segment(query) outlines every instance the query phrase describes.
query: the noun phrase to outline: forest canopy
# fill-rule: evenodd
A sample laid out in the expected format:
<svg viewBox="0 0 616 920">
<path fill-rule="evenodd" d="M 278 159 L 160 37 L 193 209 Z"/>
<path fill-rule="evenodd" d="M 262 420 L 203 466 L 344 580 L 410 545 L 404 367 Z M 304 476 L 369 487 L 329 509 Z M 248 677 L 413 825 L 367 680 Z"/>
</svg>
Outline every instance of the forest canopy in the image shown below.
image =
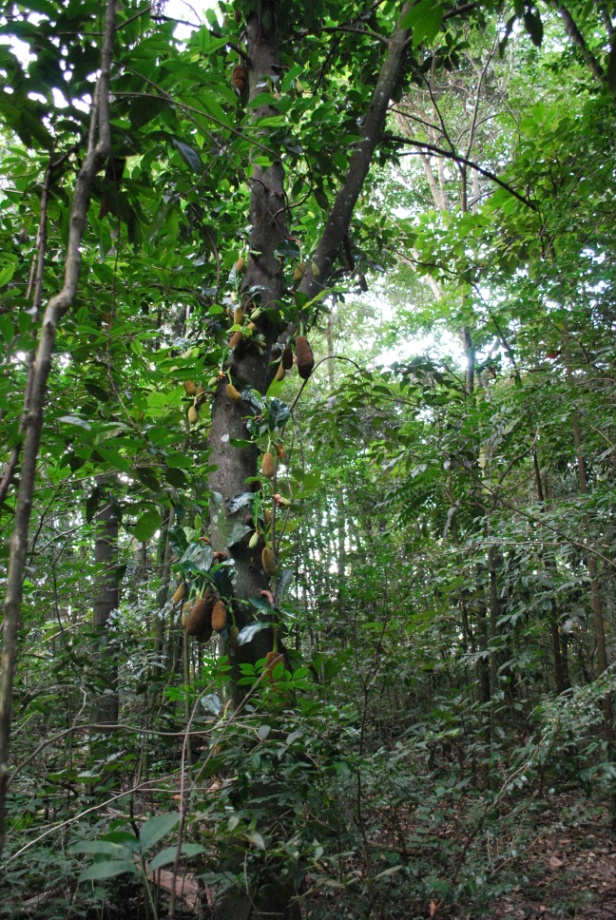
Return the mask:
<svg viewBox="0 0 616 920">
<path fill-rule="evenodd" d="M 0 553 L 3 623 L 0 680 L 0 915 L 43 918 L 206 917 L 218 920 L 512 916 L 611 916 L 616 904 L 611 836 L 616 830 L 614 725 L 615 573 L 616 8 L 611 1 L 312 0 L 236 0 L 204 6 L 135 0 L 1 0 L 0 10 Z M 607 854 L 589 876 L 587 848 Z"/>
</svg>

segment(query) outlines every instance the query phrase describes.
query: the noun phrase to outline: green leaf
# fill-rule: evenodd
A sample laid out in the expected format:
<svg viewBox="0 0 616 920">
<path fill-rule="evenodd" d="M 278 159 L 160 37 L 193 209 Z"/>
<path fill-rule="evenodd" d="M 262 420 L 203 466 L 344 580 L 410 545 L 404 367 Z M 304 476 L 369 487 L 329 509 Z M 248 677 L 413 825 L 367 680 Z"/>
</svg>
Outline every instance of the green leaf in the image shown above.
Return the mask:
<svg viewBox="0 0 616 920">
<path fill-rule="evenodd" d="M 129 873 L 134 875 L 138 875 L 138 867 L 135 862 L 124 859 L 98 862 L 84 869 L 80 875 L 78 881 L 96 881 L 111 878 L 125 873 Z"/>
<path fill-rule="evenodd" d="M 441 5 L 433 0 L 423 0 L 415 5 L 407 15 L 402 23 L 402 28 L 406 29 L 410 28 L 413 32 L 412 41 L 414 47 L 418 47 L 422 42 L 431 43 L 439 32 L 443 21 L 443 9 Z"/>
<path fill-rule="evenodd" d="M 0 288 L 6 284 L 10 281 L 14 274 L 17 267 L 17 259 L 14 263 L 5 265 L 4 267 L 0 268 Z"/>
<path fill-rule="evenodd" d="M 202 174 L 203 166 L 200 156 L 193 148 L 181 141 L 173 137 L 173 144 L 189 167 L 197 174 Z"/>
<path fill-rule="evenodd" d="M 58 419 L 59 422 L 81 428 L 85 430 L 91 430 L 91 424 L 84 419 L 71 415 L 66 415 L 68 416 L 63 416 Z"/>
<path fill-rule="evenodd" d="M 287 404 L 279 399 L 276 398 L 272 399 L 269 407 L 270 429 L 273 430 L 281 428 L 287 423 L 290 417 L 290 410 Z"/>
<path fill-rule="evenodd" d="M 150 509 L 140 517 L 135 525 L 134 532 L 135 537 L 141 542 L 145 542 L 151 538 L 162 526 L 162 519 L 158 509 Z"/>
<path fill-rule="evenodd" d="M 250 604 L 259 610 L 273 612 L 275 608 L 273 608 L 265 597 L 254 596 L 249 599 Z"/>
<path fill-rule="evenodd" d="M 154 845 L 168 834 L 178 823 L 180 818 L 179 813 L 175 812 L 152 817 L 142 826 L 140 833 L 140 844 L 141 850 L 144 854 Z"/>
<path fill-rule="evenodd" d="M 171 846 L 163 849 L 148 863 L 148 869 L 152 872 L 166 865 L 174 863 L 177 851 L 177 846 Z M 205 848 L 201 845 L 194 843 L 184 843 L 181 848 L 181 857 L 190 857 L 198 855 L 205 852 Z"/>
<path fill-rule="evenodd" d="M 184 572 L 192 572 L 203 575 L 208 573 L 211 569 L 213 558 L 213 550 L 211 545 L 203 543 L 190 543 L 180 560 L 179 565 Z"/>
<path fill-rule="evenodd" d="M 74 845 L 70 847 L 69 852 L 72 855 L 81 853 L 99 855 L 113 856 L 117 859 L 131 859 L 135 849 L 124 844 L 120 844 L 101 839 L 102 840 L 86 841 Z M 137 844 L 136 838 L 132 837 L 135 844 Z"/>
<path fill-rule="evenodd" d="M 160 483 L 157 477 L 151 468 L 145 467 L 137 467 L 134 471 L 138 479 L 148 488 L 154 492 L 158 492 L 160 488 Z"/>
<path fill-rule="evenodd" d="M 253 529 L 240 521 L 235 521 L 232 527 L 226 542 L 226 547 L 231 547 L 240 542 L 245 535 Z"/>
<path fill-rule="evenodd" d="M 12 341 L 14 334 L 14 327 L 12 319 L 8 316 L 3 314 L 0 317 L 0 334 L 6 343 L 10 343 Z"/>
<path fill-rule="evenodd" d="M 253 830 L 246 833 L 246 838 L 252 843 L 259 849 L 265 850 L 265 842 L 261 834 Z"/>
<path fill-rule="evenodd" d="M 229 502 L 229 513 L 233 514 L 242 508 L 252 504 L 255 497 L 255 492 L 244 492 L 233 497 Z"/>
</svg>

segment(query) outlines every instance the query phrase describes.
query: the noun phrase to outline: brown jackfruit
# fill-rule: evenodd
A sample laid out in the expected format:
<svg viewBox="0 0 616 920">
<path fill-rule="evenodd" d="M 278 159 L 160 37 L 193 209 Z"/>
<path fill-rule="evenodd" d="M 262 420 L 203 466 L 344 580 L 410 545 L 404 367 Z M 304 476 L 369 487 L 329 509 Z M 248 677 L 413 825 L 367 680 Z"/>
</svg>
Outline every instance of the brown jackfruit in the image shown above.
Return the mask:
<svg viewBox="0 0 616 920">
<path fill-rule="evenodd" d="M 183 381 L 183 385 L 187 395 L 190 396 L 195 396 L 197 392 L 197 388 L 195 383 L 191 380 Z"/>
<path fill-rule="evenodd" d="M 242 308 L 238 306 L 234 309 L 233 320 L 234 325 L 242 325 L 244 317 L 244 312 Z"/>
<path fill-rule="evenodd" d="M 302 379 L 307 379 L 311 376 L 315 363 L 313 353 L 310 345 L 305 336 L 297 336 L 295 344 L 298 369 L 299 374 Z"/>
<path fill-rule="evenodd" d="M 293 365 L 293 352 L 290 346 L 286 345 L 282 353 L 282 357 L 281 362 L 285 370 L 291 369 Z"/>
<path fill-rule="evenodd" d="M 208 642 L 211 638 L 213 633 L 213 629 L 211 623 L 206 623 L 200 631 L 193 636 L 197 642 L 202 643 Z"/>
<path fill-rule="evenodd" d="M 227 621 L 227 610 L 223 600 L 218 600 L 214 605 L 211 617 L 211 623 L 212 627 L 215 631 L 220 632 L 225 628 Z"/>
<path fill-rule="evenodd" d="M 233 67 L 231 79 L 231 83 L 233 87 L 240 96 L 243 93 L 247 85 L 248 79 L 248 74 L 245 68 L 241 65 L 237 65 Z"/>
<path fill-rule="evenodd" d="M 270 683 L 274 683 L 274 677 L 273 673 L 277 666 L 280 664 L 284 665 L 284 656 L 282 653 L 271 650 L 266 655 L 266 660 L 264 668 L 264 672 L 267 674 L 267 678 Z"/>
<path fill-rule="evenodd" d="M 188 410 L 187 416 L 190 424 L 193 425 L 197 423 L 199 417 L 197 408 L 193 405 L 191 405 Z"/>
<path fill-rule="evenodd" d="M 242 341 L 244 337 L 242 332 L 238 330 L 238 331 L 234 332 L 230 338 L 228 344 L 230 348 L 237 348 Z"/>
<path fill-rule="evenodd" d="M 188 618 L 184 624 L 188 635 L 199 637 L 210 628 L 210 636 L 211 634 L 211 617 L 215 599 L 213 594 L 207 592 L 203 597 L 196 600 L 188 612 Z"/>
</svg>

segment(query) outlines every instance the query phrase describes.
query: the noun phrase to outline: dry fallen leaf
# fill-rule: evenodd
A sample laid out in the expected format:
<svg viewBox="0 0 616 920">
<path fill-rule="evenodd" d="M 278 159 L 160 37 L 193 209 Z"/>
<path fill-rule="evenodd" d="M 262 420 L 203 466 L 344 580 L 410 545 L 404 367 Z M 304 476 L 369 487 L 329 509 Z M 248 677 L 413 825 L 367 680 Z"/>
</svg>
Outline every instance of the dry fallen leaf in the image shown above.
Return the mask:
<svg viewBox="0 0 616 920">
<path fill-rule="evenodd" d="M 553 870 L 557 870 L 563 867 L 564 863 L 563 861 L 552 855 L 549 860 L 549 867 Z"/>
</svg>

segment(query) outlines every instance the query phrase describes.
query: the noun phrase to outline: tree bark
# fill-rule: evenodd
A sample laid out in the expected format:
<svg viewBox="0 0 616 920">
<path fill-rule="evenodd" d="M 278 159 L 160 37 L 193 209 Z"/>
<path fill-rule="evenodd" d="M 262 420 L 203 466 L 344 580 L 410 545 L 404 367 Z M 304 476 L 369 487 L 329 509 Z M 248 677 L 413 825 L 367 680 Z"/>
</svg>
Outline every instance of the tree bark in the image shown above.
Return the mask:
<svg viewBox="0 0 616 920">
<path fill-rule="evenodd" d="M 283 329 L 268 318 L 267 308 L 275 308 L 285 294 L 285 282 L 277 254 L 278 247 L 288 237 L 283 164 L 278 160 L 267 166 L 255 165 L 250 183 L 250 254 L 242 287 L 244 311 L 248 314 L 254 306 L 262 307 L 255 324 L 267 343 L 263 354 L 240 345 L 234 351 L 230 368 L 232 380 L 238 389 L 249 387 L 264 395 L 273 375 L 271 365 L 275 344 Z M 247 405 L 230 401 L 226 393 L 226 380 L 221 378 L 215 395 L 210 439 L 212 464 L 216 468 L 209 479 L 213 497 L 211 504 L 211 538 L 214 551 L 231 552 L 235 571 L 234 594 L 238 604 L 237 617 L 239 626 L 251 617 L 245 603 L 248 598 L 269 587 L 270 580 L 261 566 L 262 543 L 249 549 L 249 535 L 228 548 L 229 536 L 236 522 L 248 523 L 249 516 L 245 507 L 231 513 L 229 503 L 233 497 L 257 485 L 246 486 L 246 480 L 256 476 L 258 453 L 256 445 L 233 447 L 233 441 L 250 441 L 245 420 Z M 306 271 L 299 288 L 311 300 L 327 286 L 336 257 L 348 232 L 354 208 L 370 166 L 374 152 L 381 139 L 390 100 L 399 76 L 411 30 L 398 27 L 390 40 L 371 104 L 362 127 L 362 138 L 353 151 L 345 181 L 336 198 L 313 259 L 318 268 L 318 275 Z M 272 0 L 263 0 L 247 19 L 247 53 L 249 60 L 249 97 L 254 100 L 280 71 L 276 25 L 276 3 Z M 271 631 L 261 631 L 248 646 L 240 646 L 239 655 L 245 660 L 256 661 L 272 647 Z M 279 113 L 265 104 L 254 109 L 254 117 L 257 128 L 259 120 Z M 400 23 L 413 4 L 404 3 Z M 253 291 L 259 291 L 258 304 L 253 299 Z"/>
</svg>

